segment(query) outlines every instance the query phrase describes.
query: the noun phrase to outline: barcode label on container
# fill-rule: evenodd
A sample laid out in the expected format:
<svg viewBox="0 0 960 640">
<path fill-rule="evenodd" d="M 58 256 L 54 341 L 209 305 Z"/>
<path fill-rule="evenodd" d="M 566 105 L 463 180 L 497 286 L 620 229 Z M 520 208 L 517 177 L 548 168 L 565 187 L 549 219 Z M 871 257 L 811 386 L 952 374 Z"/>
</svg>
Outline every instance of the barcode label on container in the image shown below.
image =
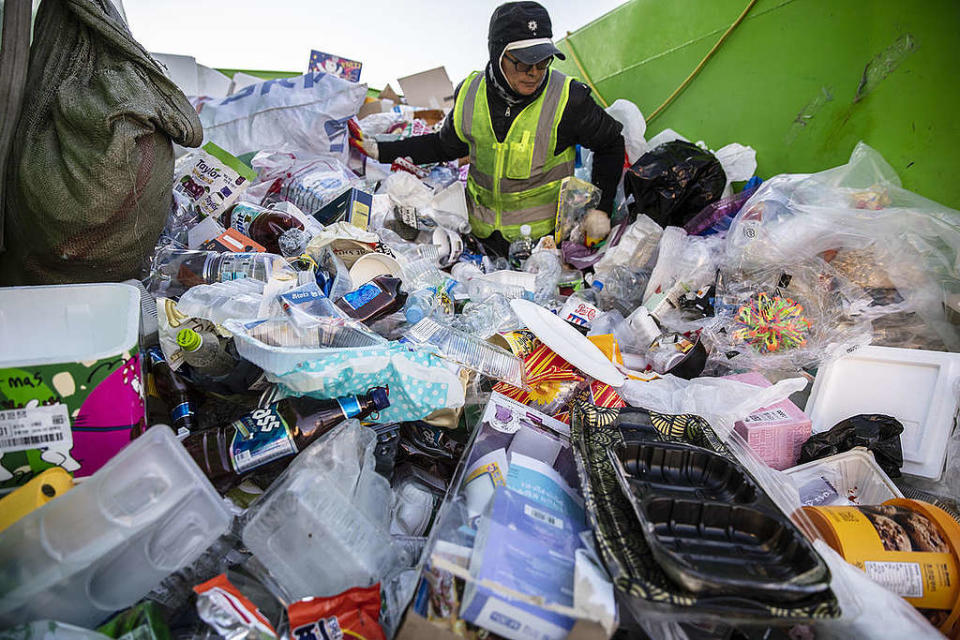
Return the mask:
<svg viewBox="0 0 960 640">
<path fill-rule="evenodd" d="M 791 417 L 782 409 L 778 408 L 776 409 L 756 412 L 744 418 L 743 422 L 747 424 L 752 423 L 761 423 L 784 422 L 791 420 Z"/>
<path fill-rule="evenodd" d="M 524 511 L 526 515 L 544 523 L 560 529 L 564 529 L 564 524 L 563 520 L 529 505 L 524 505 Z"/>
<path fill-rule="evenodd" d="M 923 578 L 919 563 L 911 562 L 892 562 L 864 561 L 864 570 L 870 579 L 891 591 L 903 597 L 919 598 L 923 596 Z"/>
<path fill-rule="evenodd" d="M 73 445 L 69 415 L 66 405 L 59 403 L 53 405 L 0 411 L 0 453 L 28 450 L 32 449 L 55 448 L 68 451 Z"/>
</svg>

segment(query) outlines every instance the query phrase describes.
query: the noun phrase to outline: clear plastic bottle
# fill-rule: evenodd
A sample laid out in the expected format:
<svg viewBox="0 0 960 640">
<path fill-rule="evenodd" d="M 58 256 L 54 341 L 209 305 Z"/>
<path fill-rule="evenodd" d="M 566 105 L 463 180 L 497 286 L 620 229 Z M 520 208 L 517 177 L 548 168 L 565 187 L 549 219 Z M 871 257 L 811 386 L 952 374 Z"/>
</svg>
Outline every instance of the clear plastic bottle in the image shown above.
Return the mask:
<svg viewBox="0 0 960 640">
<path fill-rule="evenodd" d="M 288 277 L 295 280 L 298 275 L 281 256 L 268 253 L 240 253 L 185 250 L 171 247 L 164 247 L 157 251 L 152 264 L 151 273 L 145 284 L 148 290 L 155 295 L 167 297 L 177 297 L 193 286 L 247 278 L 267 282 L 272 278 L 283 278 Z"/>
<path fill-rule="evenodd" d="M 301 255 L 305 252 L 307 245 L 312 237 L 307 231 L 297 228 L 290 228 L 279 235 L 277 242 L 280 254 L 286 257 L 296 257 Z"/>
<path fill-rule="evenodd" d="M 463 311 L 459 319 L 459 323 L 464 330 L 474 334 L 481 338 L 486 339 L 498 332 L 520 327 L 520 323 L 513 312 L 507 299 L 499 294 L 495 294 L 481 302 L 471 301 L 464 306 Z"/>
<path fill-rule="evenodd" d="M 509 245 L 508 254 L 509 261 L 511 266 L 516 269 L 520 269 L 522 265 L 531 255 L 534 247 L 534 243 L 531 234 L 531 227 L 525 224 L 520 227 L 521 237 L 514 241 Z"/>
<path fill-rule="evenodd" d="M 434 311 L 434 306 L 433 301 L 435 293 L 429 289 L 421 289 L 409 295 L 404 307 L 404 315 L 408 323 L 415 324 L 424 318 L 433 315 Z"/>
<path fill-rule="evenodd" d="M 215 334 L 186 328 L 180 331 L 177 336 L 177 343 L 183 351 L 184 361 L 196 371 L 212 377 L 227 376 L 237 364 L 237 360 L 227 353 L 223 345 Z"/>
<path fill-rule="evenodd" d="M 558 290 L 562 269 L 561 259 L 557 251 L 542 250 L 533 252 L 524 265 L 524 270 L 529 273 L 536 273 L 536 289 L 534 295 L 534 301 L 542 305 L 549 304 L 557 298 Z"/>
<path fill-rule="evenodd" d="M 642 302 L 650 275 L 649 271 L 636 269 L 622 265 L 617 265 L 594 276 L 594 283 L 602 283 L 602 292 L 597 297 L 598 306 L 605 311 L 615 308 L 628 315 L 636 309 Z"/>
</svg>

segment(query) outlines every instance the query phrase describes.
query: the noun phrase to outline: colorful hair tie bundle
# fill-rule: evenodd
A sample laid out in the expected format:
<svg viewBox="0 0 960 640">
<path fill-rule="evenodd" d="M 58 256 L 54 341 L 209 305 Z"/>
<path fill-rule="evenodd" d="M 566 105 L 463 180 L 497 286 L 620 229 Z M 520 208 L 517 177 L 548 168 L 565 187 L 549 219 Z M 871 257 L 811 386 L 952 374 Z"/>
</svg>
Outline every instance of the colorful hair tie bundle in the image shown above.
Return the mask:
<svg viewBox="0 0 960 640">
<path fill-rule="evenodd" d="M 790 298 L 770 296 L 766 293 L 759 293 L 750 303 L 740 307 L 735 316 L 735 328 L 731 335 L 736 341 L 748 344 L 761 353 L 771 353 L 801 347 L 807 343 L 807 335 L 813 324 L 803 314 L 803 306 Z"/>
</svg>

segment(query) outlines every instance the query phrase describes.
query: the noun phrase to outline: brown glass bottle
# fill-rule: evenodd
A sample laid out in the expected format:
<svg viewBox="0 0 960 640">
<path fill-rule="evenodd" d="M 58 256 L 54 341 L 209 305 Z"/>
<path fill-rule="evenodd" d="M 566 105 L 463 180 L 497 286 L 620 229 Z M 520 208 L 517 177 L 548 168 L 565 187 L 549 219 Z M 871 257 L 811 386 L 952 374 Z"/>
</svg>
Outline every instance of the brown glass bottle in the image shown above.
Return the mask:
<svg viewBox="0 0 960 640">
<path fill-rule="evenodd" d="M 376 386 L 363 395 L 321 400 L 306 397 L 286 398 L 264 408 L 258 409 L 225 426 L 192 434 L 183 440 L 183 445 L 219 491 L 224 492 L 239 482 L 245 474 L 258 467 L 283 457 L 296 454 L 340 423 L 350 418 L 362 419 L 389 406 L 388 389 Z"/>
</svg>

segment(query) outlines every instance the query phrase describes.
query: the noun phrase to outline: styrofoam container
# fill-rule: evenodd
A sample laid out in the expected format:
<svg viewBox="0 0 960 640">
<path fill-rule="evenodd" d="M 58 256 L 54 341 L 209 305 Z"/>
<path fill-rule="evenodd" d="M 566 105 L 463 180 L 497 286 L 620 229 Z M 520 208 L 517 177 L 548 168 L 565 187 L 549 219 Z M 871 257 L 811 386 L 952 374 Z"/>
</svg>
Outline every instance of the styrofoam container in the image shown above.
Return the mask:
<svg viewBox="0 0 960 640">
<path fill-rule="evenodd" d="M 0 426 L 0 490 L 22 485 L 51 465 L 60 466 L 77 476 L 90 476 L 145 427 L 142 378 L 137 345 L 139 337 L 140 293 L 136 287 L 119 283 L 0 288 Z"/>
<path fill-rule="evenodd" d="M 896 418 L 905 426 L 901 438 L 904 461 L 902 473 L 937 479 L 941 476 L 946 454 L 946 446 L 960 402 L 960 354 L 922 350 L 867 346 L 824 367 L 818 372 L 805 409 L 812 422 L 812 433 L 827 431 L 840 421 L 859 414 L 884 414 Z"/>
<path fill-rule="evenodd" d="M 370 281 L 379 275 L 389 275 L 403 280 L 404 274 L 403 268 L 395 258 L 384 254 L 374 252 L 365 254 L 358 258 L 349 271 L 352 283 L 357 287 Z"/>
<path fill-rule="evenodd" d="M 903 494 L 876 462 L 872 452 L 862 447 L 856 447 L 852 450 L 800 465 L 785 471 L 800 493 L 800 498 L 802 506 L 830 506 L 877 505 L 894 498 L 904 498 Z"/>
<path fill-rule="evenodd" d="M 39 619 L 53 619 L 86 627 L 93 627 L 115 611 L 133 605 L 171 573 L 191 563 L 229 527 L 232 517 L 223 500 L 168 427 L 159 425 L 147 430 L 83 483 L 27 515 L 0 533 L 0 628 Z"/>
</svg>

